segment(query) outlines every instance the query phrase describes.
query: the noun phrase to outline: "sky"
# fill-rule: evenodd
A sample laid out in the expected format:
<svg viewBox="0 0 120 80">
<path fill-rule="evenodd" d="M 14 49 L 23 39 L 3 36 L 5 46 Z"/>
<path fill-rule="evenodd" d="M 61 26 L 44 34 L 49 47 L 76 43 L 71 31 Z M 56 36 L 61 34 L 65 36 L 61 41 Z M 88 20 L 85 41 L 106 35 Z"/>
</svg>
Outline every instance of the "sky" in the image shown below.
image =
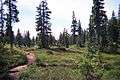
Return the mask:
<svg viewBox="0 0 120 80">
<path fill-rule="evenodd" d="M 50 22 L 52 23 L 51 29 L 52 27 L 52 33 L 56 38 L 57 40 L 59 36 L 60 31 L 61 32 L 63 32 L 63 29 L 66 28 L 70 34 L 71 23 L 72 21 L 72 11 L 74 10 L 76 18 L 81 21 L 82 28 L 84 29 L 88 28 L 89 21 L 89 17 L 91 14 L 92 7 L 93 3 L 92 0 L 47 0 L 49 9 L 52 11 L 51 18 Z M 18 27 L 23 35 L 28 29 L 30 31 L 31 37 L 37 35 L 36 28 L 35 30 L 36 26 L 35 22 L 36 22 L 35 18 L 37 14 L 37 12 L 35 11 L 37 11 L 36 7 L 40 5 L 41 0 L 16 0 L 18 1 L 17 4 L 19 12 L 20 12 L 18 18 L 19 16 L 20 21 L 19 23 L 15 23 L 13 29 L 15 32 L 15 36 L 16 34 L 18 29 Z M 116 15 L 117 17 L 118 5 L 120 4 L 120 0 L 105 0 L 105 6 L 104 4 L 105 9 L 103 10 L 107 11 L 108 18 L 110 18 L 113 10 L 115 10 Z"/>
</svg>

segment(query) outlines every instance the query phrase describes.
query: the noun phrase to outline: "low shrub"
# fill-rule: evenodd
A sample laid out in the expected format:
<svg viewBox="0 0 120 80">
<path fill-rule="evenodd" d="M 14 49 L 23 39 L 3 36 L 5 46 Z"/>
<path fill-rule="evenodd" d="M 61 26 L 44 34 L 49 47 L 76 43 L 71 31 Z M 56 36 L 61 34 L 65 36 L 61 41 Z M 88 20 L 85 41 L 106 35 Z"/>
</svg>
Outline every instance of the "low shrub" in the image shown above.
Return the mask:
<svg viewBox="0 0 120 80">
<path fill-rule="evenodd" d="M 120 70 L 118 69 L 112 69 L 110 70 L 105 72 L 104 77 L 103 75 L 103 80 L 120 80 Z"/>
<path fill-rule="evenodd" d="M 24 56 L 21 52 L 14 50 L 11 51 L 7 48 L 2 47 L 4 46 L 0 46 L 0 75 L 3 75 L 8 73 L 8 70 L 16 66 L 25 64 L 27 61 L 26 56 L 25 58 L 25 54 Z"/>
</svg>

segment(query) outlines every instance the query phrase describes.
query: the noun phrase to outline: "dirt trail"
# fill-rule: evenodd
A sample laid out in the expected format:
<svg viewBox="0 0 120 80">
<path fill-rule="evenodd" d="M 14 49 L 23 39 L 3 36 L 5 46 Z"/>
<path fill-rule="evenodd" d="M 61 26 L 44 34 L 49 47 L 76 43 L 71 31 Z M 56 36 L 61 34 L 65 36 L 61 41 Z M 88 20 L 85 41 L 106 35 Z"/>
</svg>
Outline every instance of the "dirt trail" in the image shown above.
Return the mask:
<svg viewBox="0 0 120 80">
<path fill-rule="evenodd" d="M 36 59 L 35 53 L 33 52 L 26 52 L 27 61 L 28 61 L 26 65 L 19 66 L 14 68 L 9 71 L 10 72 L 9 75 L 11 79 L 12 80 L 18 80 L 20 76 L 23 72 L 23 71 L 27 69 L 28 66 L 34 63 L 35 63 Z"/>
</svg>

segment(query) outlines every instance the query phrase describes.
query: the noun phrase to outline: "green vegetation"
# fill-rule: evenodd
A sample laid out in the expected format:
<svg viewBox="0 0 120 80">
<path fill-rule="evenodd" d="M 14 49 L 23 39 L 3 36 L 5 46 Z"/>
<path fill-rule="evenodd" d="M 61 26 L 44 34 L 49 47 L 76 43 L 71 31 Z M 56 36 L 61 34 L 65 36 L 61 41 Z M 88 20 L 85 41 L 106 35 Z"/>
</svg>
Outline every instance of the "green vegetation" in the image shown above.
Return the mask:
<svg viewBox="0 0 120 80">
<path fill-rule="evenodd" d="M 21 79 L 26 80 L 31 80 L 29 79 L 34 80 L 34 79 L 37 80 L 80 80 L 81 78 L 80 73 L 79 75 L 80 70 L 78 69 L 73 69 L 65 67 L 44 67 L 46 68 L 36 66 L 32 66 L 28 68 L 25 73 L 23 73 L 20 80 L 23 80 Z"/>
<path fill-rule="evenodd" d="M 27 61 L 25 55 L 20 52 L 16 50 L 12 50 L 12 52 L 9 50 L 11 49 L 5 48 L 2 46 L 0 46 L 0 75 L 3 76 L 7 74 L 8 73 L 8 69 L 9 71 L 12 67 L 25 64 Z"/>
<path fill-rule="evenodd" d="M 105 63 L 106 61 L 105 67 L 105 71 L 103 76 L 103 80 L 120 80 L 120 55 L 118 54 L 114 55 L 116 54 L 103 54 L 103 59 Z"/>
<path fill-rule="evenodd" d="M 0 0 L 0 80 L 3 78 L 8 79 L 8 74 L 11 79 L 14 78 L 19 78 L 19 75 L 21 80 L 120 80 L 120 4 L 119 6 L 118 15 L 116 16 L 114 11 L 113 11 L 111 19 L 108 19 L 108 16 L 106 15 L 106 11 L 104 11 L 104 0 L 93 0 L 93 4 L 89 22 L 89 27 L 85 30 L 84 31 L 79 18 L 78 20 L 76 15 L 75 17 L 75 13 L 73 10 L 71 29 L 71 35 L 68 31 L 70 27 L 68 29 L 64 28 L 64 31 L 60 33 L 59 38 L 57 41 L 54 36 L 51 34 L 53 34 L 51 28 L 52 23 L 50 21 L 51 17 L 50 16 L 52 12 L 49 8 L 48 6 L 48 2 L 46 0 L 42 0 L 39 4 L 37 8 L 37 14 L 35 18 L 36 20 L 36 30 L 37 34 L 35 39 L 33 35 L 32 40 L 29 31 L 25 32 L 23 35 L 21 34 L 19 28 L 17 34 L 15 37 L 13 29 L 14 23 L 19 22 L 18 14 L 19 14 L 16 3 L 19 0 Z M 20 73 L 22 73 L 23 71 L 23 75 L 19 74 Z M 8 46 L 10 43 L 10 47 Z M 25 64 L 24 66 L 22 65 Z M 18 66 L 21 65 L 23 66 Z M 14 71 L 9 71 L 12 70 Z M 12 74 L 14 75 L 9 75 Z"/>
<path fill-rule="evenodd" d="M 82 76 L 78 73 L 80 73 L 80 69 L 78 64 L 80 63 L 81 59 L 80 57 L 82 57 L 82 52 L 79 51 L 79 52 L 73 49 L 69 49 L 67 50 L 66 48 L 66 51 L 62 50 L 54 51 L 57 49 L 53 50 L 39 49 L 41 50 L 38 50 L 36 51 L 37 55 L 37 60 L 36 64 L 33 65 L 28 68 L 21 76 L 21 80 L 23 79 L 24 80 L 34 79 L 39 80 L 63 80 L 61 79 L 66 80 L 79 80 L 81 77 Z"/>
<path fill-rule="evenodd" d="M 28 80 L 30 79 L 35 80 L 33 79 L 40 80 L 63 80 L 61 79 L 66 80 L 84 80 L 84 76 L 81 73 L 81 68 L 82 70 L 81 66 L 84 58 L 83 55 L 85 54 L 86 50 L 85 48 L 77 48 L 76 46 L 72 46 L 68 49 L 65 50 L 67 51 L 59 50 L 59 51 L 43 49 L 36 50 L 37 56 L 37 60 L 36 64 L 29 66 L 29 67 L 21 76 L 20 80 Z M 104 63 L 104 68 L 102 80 L 118 80 L 120 79 L 119 74 L 120 76 L 120 56 L 119 54 L 115 54 L 117 55 L 110 53 L 112 54 L 102 53 L 101 53 L 103 57 L 103 59 L 102 59 Z"/>
<path fill-rule="evenodd" d="M 48 50 L 43 51 L 45 50 L 40 50 L 42 51 L 38 54 L 37 55 L 38 59 L 37 60 L 38 65 L 43 63 L 47 63 L 49 65 L 66 65 L 64 64 L 68 65 L 66 64 L 71 65 L 77 65 L 80 61 L 81 58 L 79 57 L 82 57 L 82 53 L 81 52 L 77 53 L 78 52 L 74 52 L 70 51 L 72 52 L 68 51 L 69 52 L 65 51 L 66 52 L 62 51 L 59 52 Z"/>
</svg>

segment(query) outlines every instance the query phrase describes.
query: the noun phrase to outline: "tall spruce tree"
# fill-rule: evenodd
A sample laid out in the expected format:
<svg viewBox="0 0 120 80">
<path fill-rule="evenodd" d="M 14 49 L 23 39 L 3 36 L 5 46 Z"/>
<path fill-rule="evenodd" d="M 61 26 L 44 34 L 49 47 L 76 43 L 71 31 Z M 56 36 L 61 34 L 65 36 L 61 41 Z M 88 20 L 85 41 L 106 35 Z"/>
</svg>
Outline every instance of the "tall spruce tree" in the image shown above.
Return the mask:
<svg viewBox="0 0 120 80">
<path fill-rule="evenodd" d="M 0 43 L 4 42 L 3 41 L 4 33 L 4 13 L 3 4 L 3 0 L 0 0 Z"/>
<path fill-rule="evenodd" d="M 77 21 L 75 16 L 75 12 L 73 10 L 72 21 L 72 26 L 71 24 L 72 30 L 71 28 L 72 36 L 72 40 L 73 44 L 76 44 L 76 39 L 77 35 L 75 34 L 79 31 L 77 30 L 78 28 Z"/>
<path fill-rule="evenodd" d="M 17 46 L 18 44 L 18 47 L 21 47 L 23 43 L 23 38 L 21 34 L 19 29 L 18 28 L 17 34 L 15 40 Z"/>
<path fill-rule="evenodd" d="M 120 3 L 119 5 L 118 16 L 118 23 L 120 27 Z"/>
<path fill-rule="evenodd" d="M 92 29 L 93 30 L 92 35 L 94 36 L 91 36 L 95 38 L 96 49 L 97 47 L 98 49 L 103 51 L 103 49 L 105 46 L 106 36 L 105 38 L 106 32 L 106 25 L 105 27 L 106 23 L 107 17 L 105 13 L 107 12 L 102 9 L 104 9 L 103 5 L 104 5 L 103 1 L 105 0 L 93 0 L 94 7 L 93 5 L 92 10 L 92 16 L 91 17 L 93 21 L 92 26 L 91 30 Z"/>
<path fill-rule="evenodd" d="M 63 34 L 60 32 L 58 43 L 59 47 L 61 47 L 62 46 L 64 42 L 63 41 Z"/>
<path fill-rule="evenodd" d="M 27 31 L 24 38 L 26 47 L 31 47 L 31 42 L 30 35 L 29 31 Z"/>
<path fill-rule="evenodd" d="M 39 35 L 37 35 L 35 40 L 37 41 L 35 41 L 38 48 L 42 48 L 41 43 L 41 39 Z"/>
<path fill-rule="evenodd" d="M 100 49 L 101 51 L 105 51 L 106 52 L 108 45 L 108 37 L 107 39 L 108 35 L 107 29 L 108 27 L 108 19 L 106 14 L 104 13 L 102 14 L 103 16 L 101 23 L 102 24 L 101 27 L 102 31 L 101 29 L 101 34 L 100 45 Z"/>
<path fill-rule="evenodd" d="M 109 52 L 116 52 L 117 50 L 117 44 L 118 36 L 118 32 L 117 19 L 113 10 L 112 15 L 112 16 L 110 20 L 109 21 L 108 34 L 109 39 L 108 37 L 109 40 Z"/>
<path fill-rule="evenodd" d="M 34 47 L 36 43 L 34 42 L 36 42 L 34 37 L 33 35 L 31 42 L 31 46 Z"/>
<path fill-rule="evenodd" d="M 81 35 L 82 31 L 81 23 L 79 19 L 78 24 L 78 35 Z"/>
<path fill-rule="evenodd" d="M 78 33 L 77 40 L 77 44 L 79 47 L 83 47 L 82 42 L 82 32 L 81 23 L 79 19 L 78 24 Z"/>
<path fill-rule="evenodd" d="M 49 38 L 49 37 L 51 33 L 51 24 L 49 20 L 50 20 L 50 16 L 51 12 L 48 7 L 48 2 L 47 4 L 46 0 L 42 0 L 42 1 L 39 6 L 38 8 L 37 6 L 37 10 L 38 14 L 36 20 L 37 27 L 36 30 L 37 32 L 38 30 L 39 36 L 41 39 L 42 48 L 49 48 L 49 40 L 48 42 Z"/>
<path fill-rule="evenodd" d="M 102 62 L 102 57 L 100 52 L 99 54 L 99 50 L 100 50 L 104 49 L 102 48 L 105 47 L 103 43 L 106 39 L 105 34 L 106 36 L 106 28 L 105 24 L 106 26 L 106 22 L 107 16 L 105 15 L 105 11 L 103 11 L 104 7 L 103 8 L 104 3 L 101 2 L 105 0 L 93 0 L 94 7 L 93 5 L 92 10 L 92 15 L 90 16 L 89 31 L 89 36 L 88 41 L 87 52 L 84 57 L 85 57 L 85 60 L 83 61 L 82 72 L 84 76 L 84 80 L 102 80 L 102 77 L 104 69 Z"/>
<path fill-rule="evenodd" d="M 55 41 L 55 37 L 51 34 L 50 33 L 49 40 L 49 45 L 51 46 L 55 45 L 56 39 Z"/>
<path fill-rule="evenodd" d="M 90 42 L 91 46 L 95 46 L 95 42 L 96 40 L 95 36 L 96 38 L 95 34 L 96 36 L 95 31 L 94 24 L 93 15 L 90 15 L 90 17 L 89 22 L 90 20 L 89 27 L 89 32 L 88 36 L 89 44 Z"/>
<path fill-rule="evenodd" d="M 63 47 L 69 48 L 69 35 L 66 29 L 64 27 L 64 29 L 63 33 L 60 33 L 59 40 L 60 47 L 61 46 L 65 46 Z"/>
<path fill-rule="evenodd" d="M 6 35 L 12 49 L 13 45 L 13 41 L 14 35 L 13 37 L 14 33 L 12 30 L 13 25 L 12 24 L 16 22 L 19 22 L 18 16 L 19 12 L 17 9 L 16 2 L 18 1 L 14 0 L 5 0 L 4 4 L 8 7 L 7 8 L 6 18 L 7 16 L 6 21 Z"/>
<path fill-rule="evenodd" d="M 86 39 L 86 30 L 83 30 L 82 32 L 81 39 L 82 47 L 85 47 Z"/>
<path fill-rule="evenodd" d="M 63 34 L 64 46 L 67 48 L 69 48 L 69 35 L 66 29 L 65 28 Z"/>
<path fill-rule="evenodd" d="M 117 42 L 118 46 L 118 51 L 120 54 L 120 4 L 119 4 L 118 17 L 118 38 Z"/>
</svg>

